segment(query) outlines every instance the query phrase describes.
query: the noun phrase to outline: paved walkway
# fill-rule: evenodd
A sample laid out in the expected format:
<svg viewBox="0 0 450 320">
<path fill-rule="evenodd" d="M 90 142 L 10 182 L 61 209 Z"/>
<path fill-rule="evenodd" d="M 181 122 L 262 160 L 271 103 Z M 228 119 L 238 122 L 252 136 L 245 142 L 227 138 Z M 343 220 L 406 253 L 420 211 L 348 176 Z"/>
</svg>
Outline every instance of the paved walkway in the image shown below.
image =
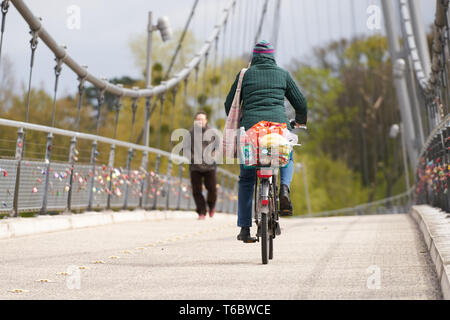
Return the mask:
<svg viewBox="0 0 450 320">
<path fill-rule="evenodd" d="M 238 232 L 235 216 L 219 215 L 205 221 L 196 221 L 193 213 L 193 219 L 184 219 L 161 221 L 133 222 L 0 240 L 0 299 L 440 299 L 441 295 L 435 272 L 421 235 L 415 223 L 409 215 L 339 217 L 318 219 L 294 219 L 282 220 L 282 235 L 275 240 L 275 258 L 267 265 L 261 265 L 260 244 L 243 244 L 235 240 Z"/>
</svg>

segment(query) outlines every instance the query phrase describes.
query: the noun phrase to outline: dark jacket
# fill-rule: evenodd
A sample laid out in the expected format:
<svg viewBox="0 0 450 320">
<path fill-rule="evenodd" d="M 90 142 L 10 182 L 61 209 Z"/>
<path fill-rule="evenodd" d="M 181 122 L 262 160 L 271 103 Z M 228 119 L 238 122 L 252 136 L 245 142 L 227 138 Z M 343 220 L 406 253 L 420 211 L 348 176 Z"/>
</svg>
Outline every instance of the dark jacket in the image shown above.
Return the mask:
<svg viewBox="0 0 450 320">
<path fill-rule="evenodd" d="M 216 163 L 210 164 L 212 162 L 206 163 L 204 159 L 202 158 L 203 160 L 201 164 L 199 162 L 198 164 L 194 163 L 195 148 L 194 135 L 194 127 L 192 127 L 190 131 L 191 145 L 191 162 L 190 169 L 191 171 L 206 172 L 211 171 L 216 169 L 217 165 Z M 204 141 L 203 137 L 201 137 L 202 141 L 202 142 L 201 146 L 197 146 L 198 150 L 200 151 L 201 150 L 202 157 L 205 150 L 210 144 L 211 144 L 215 145 L 212 147 L 216 150 L 218 149 L 219 145 L 218 139 L 216 138 L 212 141 Z M 212 129 L 207 126 L 205 127 L 207 128 L 202 128 L 202 134 L 204 134 L 206 130 Z"/>
<path fill-rule="evenodd" d="M 298 124 L 306 124 L 307 120 L 307 104 L 306 100 L 288 71 L 278 67 L 274 58 L 267 55 L 261 55 L 253 58 L 251 65 L 244 77 L 242 87 L 242 98 L 243 102 L 242 111 L 242 118 L 240 124 L 247 130 L 257 123 L 263 120 L 280 123 L 286 123 L 289 129 L 291 129 L 285 110 L 284 103 L 284 98 L 286 97 L 295 110 L 296 115 L 295 119 Z M 225 101 L 226 114 L 228 115 L 236 90 L 240 72 L 236 78 Z"/>
</svg>

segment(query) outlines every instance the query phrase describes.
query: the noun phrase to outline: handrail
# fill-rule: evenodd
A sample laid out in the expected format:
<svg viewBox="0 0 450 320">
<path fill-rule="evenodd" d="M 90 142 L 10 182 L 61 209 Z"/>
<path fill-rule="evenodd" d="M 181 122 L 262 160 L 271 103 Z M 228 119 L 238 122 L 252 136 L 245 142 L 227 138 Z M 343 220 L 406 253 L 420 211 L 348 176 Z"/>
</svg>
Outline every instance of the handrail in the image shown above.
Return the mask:
<svg viewBox="0 0 450 320">
<path fill-rule="evenodd" d="M 232 0 L 227 8 L 224 9 L 223 16 L 215 26 L 213 31 L 200 50 L 181 72 L 162 84 L 152 88 L 141 89 L 137 90 L 122 88 L 107 81 L 102 80 L 90 73 L 80 65 L 68 54 L 66 50 L 59 45 L 45 29 L 39 19 L 35 17 L 30 9 L 26 5 L 23 0 L 10 0 L 33 31 L 39 36 L 47 46 L 55 55 L 59 59 L 77 74 L 80 78 L 92 83 L 95 87 L 115 95 L 119 96 L 135 98 L 148 97 L 161 94 L 176 86 L 183 80 L 188 77 L 193 70 L 197 67 L 210 50 L 213 42 L 219 35 L 222 28 L 228 19 L 229 13 L 234 6 L 237 0 Z"/>
<path fill-rule="evenodd" d="M 184 164 L 188 164 L 191 162 L 188 158 L 179 156 L 156 148 L 148 147 L 106 137 L 83 133 L 62 129 L 35 124 L 0 118 L 0 125 L 17 128 L 21 128 L 59 135 L 100 142 L 130 149 L 145 151 L 167 157 L 174 161 L 178 161 Z M 236 180 L 238 179 L 238 176 L 222 168 L 218 168 L 217 170 L 222 173 Z"/>
<path fill-rule="evenodd" d="M 428 148 L 430 144 L 434 138 L 438 133 L 441 130 L 445 127 L 450 123 L 450 114 L 449 114 L 445 116 L 445 118 L 439 123 L 441 124 L 437 125 L 429 135 L 421 150 L 419 154 L 422 155 L 425 153 Z"/>
<path fill-rule="evenodd" d="M 41 125 L 12 120 L 4 119 L 0 118 L 0 125 L 11 127 L 20 128 L 55 134 L 69 137 L 73 137 L 88 140 L 100 142 L 136 150 L 146 151 L 168 157 L 172 157 L 172 160 L 177 160 L 184 163 L 188 163 L 189 161 L 187 158 L 174 155 L 168 152 L 153 148 L 122 141 L 100 136 L 72 131 Z"/>
</svg>

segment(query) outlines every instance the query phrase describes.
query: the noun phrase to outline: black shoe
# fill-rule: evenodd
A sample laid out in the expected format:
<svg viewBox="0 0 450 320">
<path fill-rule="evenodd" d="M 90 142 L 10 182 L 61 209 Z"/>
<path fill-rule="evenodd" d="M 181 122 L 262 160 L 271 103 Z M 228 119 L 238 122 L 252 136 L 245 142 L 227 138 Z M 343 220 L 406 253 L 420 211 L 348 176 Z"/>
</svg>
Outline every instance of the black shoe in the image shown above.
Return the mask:
<svg viewBox="0 0 450 320">
<path fill-rule="evenodd" d="M 289 188 L 288 186 L 283 184 L 280 188 L 279 200 L 280 210 L 280 216 L 291 216 L 293 215 L 293 211 L 292 204 L 290 200 L 290 193 Z"/>
<path fill-rule="evenodd" d="M 254 243 L 258 240 L 255 239 L 257 238 L 251 237 L 250 232 L 250 228 L 246 227 L 242 227 L 241 230 L 240 234 L 237 236 L 237 240 L 242 241 L 245 243 Z"/>
<path fill-rule="evenodd" d="M 276 221 L 274 222 L 275 226 L 275 236 L 277 236 L 281 235 L 281 229 L 279 223 Z M 261 238 L 262 236 L 261 231 L 261 227 L 259 226 L 258 225 L 256 237 Z"/>
<path fill-rule="evenodd" d="M 260 225 L 258 225 L 257 230 L 256 236 L 257 238 L 261 238 L 262 236 L 261 232 L 261 228 Z"/>
<path fill-rule="evenodd" d="M 281 235 L 281 229 L 278 222 L 275 222 L 275 235 L 277 236 Z"/>
</svg>

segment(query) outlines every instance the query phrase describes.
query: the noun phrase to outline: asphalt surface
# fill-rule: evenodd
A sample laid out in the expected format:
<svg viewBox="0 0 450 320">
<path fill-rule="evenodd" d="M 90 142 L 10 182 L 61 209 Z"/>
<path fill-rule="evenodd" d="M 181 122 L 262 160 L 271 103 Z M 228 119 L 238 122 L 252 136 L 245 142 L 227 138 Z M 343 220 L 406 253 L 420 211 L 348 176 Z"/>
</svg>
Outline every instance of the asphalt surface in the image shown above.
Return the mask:
<svg viewBox="0 0 450 320">
<path fill-rule="evenodd" d="M 433 265 L 419 230 L 409 215 L 361 216 L 309 219 L 285 219 L 281 221 L 282 235 L 275 240 L 274 259 L 267 265 L 261 265 L 260 244 L 244 244 L 235 240 L 238 233 L 235 216 L 217 214 L 213 219 L 197 221 L 194 214 L 188 213 L 193 219 L 184 219 L 126 223 L 0 240 L 0 299 L 267 299 L 271 300 L 286 299 L 442 299 Z"/>
</svg>

